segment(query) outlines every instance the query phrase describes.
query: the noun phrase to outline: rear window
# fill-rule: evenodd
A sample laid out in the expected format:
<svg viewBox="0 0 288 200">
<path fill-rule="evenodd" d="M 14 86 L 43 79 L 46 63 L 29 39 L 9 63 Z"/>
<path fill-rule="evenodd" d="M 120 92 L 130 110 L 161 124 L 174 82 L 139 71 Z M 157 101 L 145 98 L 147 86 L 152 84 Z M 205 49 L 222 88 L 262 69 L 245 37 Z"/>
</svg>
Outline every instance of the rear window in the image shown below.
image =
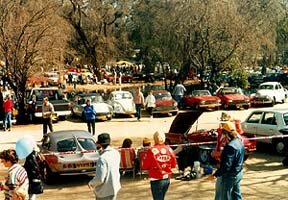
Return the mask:
<svg viewBox="0 0 288 200">
<path fill-rule="evenodd" d="M 37 101 L 41 101 L 46 97 L 48 97 L 50 101 L 51 100 L 63 100 L 63 96 L 61 92 L 58 90 L 34 90 L 33 93 L 33 95 L 36 95 L 36 99 Z"/>
<path fill-rule="evenodd" d="M 64 152 L 75 151 L 77 148 L 76 142 L 75 142 L 74 138 L 69 138 L 71 139 L 66 139 L 58 142 L 57 145 L 57 151 L 60 152 Z"/>
<path fill-rule="evenodd" d="M 83 148 L 86 150 L 97 150 L 96 143 L 90 138 L 79 138 L 77 139 L 80 144 L 82 147 Z"/>
<path fill-rule="evenodd" d="M 283 115 L 283 119 L 286 126 L 288 125 L 288 113 L 284 113 Z"/>
</svg>

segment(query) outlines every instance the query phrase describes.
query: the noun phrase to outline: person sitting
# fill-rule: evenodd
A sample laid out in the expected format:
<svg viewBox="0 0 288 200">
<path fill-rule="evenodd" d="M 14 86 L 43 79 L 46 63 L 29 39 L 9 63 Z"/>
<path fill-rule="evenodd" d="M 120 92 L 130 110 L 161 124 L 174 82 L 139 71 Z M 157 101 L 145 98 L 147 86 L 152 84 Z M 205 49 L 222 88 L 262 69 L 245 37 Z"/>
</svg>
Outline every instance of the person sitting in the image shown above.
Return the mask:
<svg viewBox="0 0 288 200">
<path fill-rule="evenodd" d="M 131 148 L 132 146 L 132 140 L 129 138 L 125 138 L 122 144 L 121 148 Z"/>
</svg>

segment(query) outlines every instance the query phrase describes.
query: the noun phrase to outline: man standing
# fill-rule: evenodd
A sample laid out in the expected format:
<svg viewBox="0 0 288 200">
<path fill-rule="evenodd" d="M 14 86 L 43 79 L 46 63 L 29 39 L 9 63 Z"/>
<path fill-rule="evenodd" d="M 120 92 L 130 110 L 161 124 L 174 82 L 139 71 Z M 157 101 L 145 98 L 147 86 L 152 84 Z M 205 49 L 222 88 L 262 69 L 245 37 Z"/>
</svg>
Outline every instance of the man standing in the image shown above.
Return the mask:
<svg viewBox="0 0 288 200">
<path fill-rule="evenodd" d="M 216 189 L 215 200 L 241 200 L 242 198 L 240 187 L 240 182 L 244 173 L 242 171 L 243 167 L 244 154 L 245 152 L 244 146 L 235 127 L 235 126 L 232 122 L 228 122 L 222 125 L 222 134 L 227 138 L 228 142 L 224 147 L 222 154 L 221 152 L 221 157 L 220 168 L 213 174 L 217 179 L 218 184 Z M 220 184 L 218 180 L 218 179 L 220 179 Z"/>
<path fill-rule="evenodd" d="M 102 150 L 101 154 L 97 162 L 96 169 L 96 174 L 94 178 L 87 185 L 92 189 L 93 189 L 97 200 L 116 200 L 117 194 L 121 187 L 120 180 L 119 165 L 120 167 L 120 155 L 118 151 L 110 146 L 111 139 L 109 133 L 103 133 L 98 136 L 97 146 L 98 144 Z"/>
<path fill-rule="evenodd" d="M 95 126 L 96 112 L 93 106 L 92 104 L 91 106 L 91 101 L 92 100 L 88 99 L 86 101 L 86 106 L 84 108 L 83 113 L 84 111 L 84 116 L 87 124 L 88 130 L 88 132 L 92 133 L 94 135 L 95 135 Z M 91 131 L 91 125 L 92 127 L 92 132 Z"/>
<path fill-rule="evenodd" d="M 43 138 L 47 133 L 47 125 L 49 128 L 50 132 L 53 132 L 52 119 L 52 114 L 54 113 L 54 109 L 53 104 L 50 103 L 48 97 L 44 97 L 46 98 L 43 98 L 42 110 L 43 124 Z"/>
<path fill-rule="evenodd" d="M 7 131 L 11 131 L 12 123 L 12 113 L 14 106 L 13 100 L 11 99 L 11 95 L 9 94 L 7 94 L 5 99 L 3 103 L 4 115 L 4 122 L 3 120 L 4 131 L 9 130 Z"/>
<path fill-rule="evenodd" d="M 182 85 L 179 81 L 176 86 L 174 88 L 172 94 L 175 100 L 177 101 L 178 105 L 179 106 L 181 105 L 179 105 L 181 102 L 181 100 L 183 96 L 186 91 L 186 89 L 183 84 Z"/>
<path fill-rule="evenodd" d="M 171 169 L 176 167 L 176 159 L 175 155 L 173 151 L 169 146 L 164 144 L 165 138 L 165 134 L 158 131 L 154 133 L 154 141 L 155 145 L 151 148 L 149 148 L 146 155 L 143 160 L 142 169 L 149 171 L 150 183 L 152 194 L 154 200 L 164 200 L 165 196 L 170 184 L 170 179 L 172 175 Z"/>
<path fill-rule="evenodd" d="M 133 98 L 134 104 L 135 102 L 136 109 L 136 113 L 138 121 L 140 121 L 141 117 L 141 109 L 144 104 L 144 97 L 140 87 L 138 87 L 136 92 Z"/>
</svg>

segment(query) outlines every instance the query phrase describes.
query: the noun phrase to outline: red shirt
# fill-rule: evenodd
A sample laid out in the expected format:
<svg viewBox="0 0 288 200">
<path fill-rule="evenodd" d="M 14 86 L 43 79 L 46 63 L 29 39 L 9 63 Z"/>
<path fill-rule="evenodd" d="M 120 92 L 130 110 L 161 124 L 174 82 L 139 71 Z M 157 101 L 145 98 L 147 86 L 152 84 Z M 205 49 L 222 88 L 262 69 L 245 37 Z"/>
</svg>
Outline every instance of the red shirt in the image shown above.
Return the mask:
<svg viewBox="0 0 288 200">
<path fill-rule="evenodd" d="M 155 179 L 164 179 L 172 177 L 172 173 L 171 169 L 176 167 L 176 158 L 174 153 L 170 146 L 162 144 L 157 144 L 153 147 L 148 149 L 146 156 L 144 159 L 142 167 L 143 170 L 148 170 L 149 172 L 149 177 Z"/>
<path fill-rule="evenodd" d="M 14 105 L 12 99 L 10 99 L 5 101 L 4 100 L 3 104 L 4 112 L 6 113 L 14 111 L 13 110 Z"/>
</svg>

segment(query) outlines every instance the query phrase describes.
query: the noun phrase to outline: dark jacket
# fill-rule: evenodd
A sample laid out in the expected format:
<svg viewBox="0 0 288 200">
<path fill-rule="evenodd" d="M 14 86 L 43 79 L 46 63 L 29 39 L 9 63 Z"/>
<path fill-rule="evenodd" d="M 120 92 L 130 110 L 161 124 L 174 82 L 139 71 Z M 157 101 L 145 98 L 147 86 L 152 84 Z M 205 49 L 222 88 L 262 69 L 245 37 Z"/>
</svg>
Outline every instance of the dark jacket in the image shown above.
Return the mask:
<svg viewBox="0 0 288 200">
<path fill-rule="evenodd" d="M 26 157 L 26 160 L 24 164 L 24 167 L 27 173 L 29 181 L 29 188 L 28 193 L 31 194 L 38 194 L 43 192 L 43 187 L 41 181 L 40 167 L 39 166 L 37 160 L 36 152 L 34 151 Z"/>
<path fill-rule="evenodd" d="M 84 108 L 84 116 L 87 122 L 88 121 L 95 120 L 96 118 L 96 112 L 93 106 L 94 105 L 86 105 Z"/>
<path fill-rule="evenodd" d="M 222 153 L 221 156 L 220 168 L 215 172 L 214 176 L 218 177 L 224 175 L 231 176 L 235 176 L 240 172 L 241 172 L 243 167 L 243 163 L 245 151 L 243 143 L 238 139 L 235 138 L 225 145 Z"/>
</svg>

